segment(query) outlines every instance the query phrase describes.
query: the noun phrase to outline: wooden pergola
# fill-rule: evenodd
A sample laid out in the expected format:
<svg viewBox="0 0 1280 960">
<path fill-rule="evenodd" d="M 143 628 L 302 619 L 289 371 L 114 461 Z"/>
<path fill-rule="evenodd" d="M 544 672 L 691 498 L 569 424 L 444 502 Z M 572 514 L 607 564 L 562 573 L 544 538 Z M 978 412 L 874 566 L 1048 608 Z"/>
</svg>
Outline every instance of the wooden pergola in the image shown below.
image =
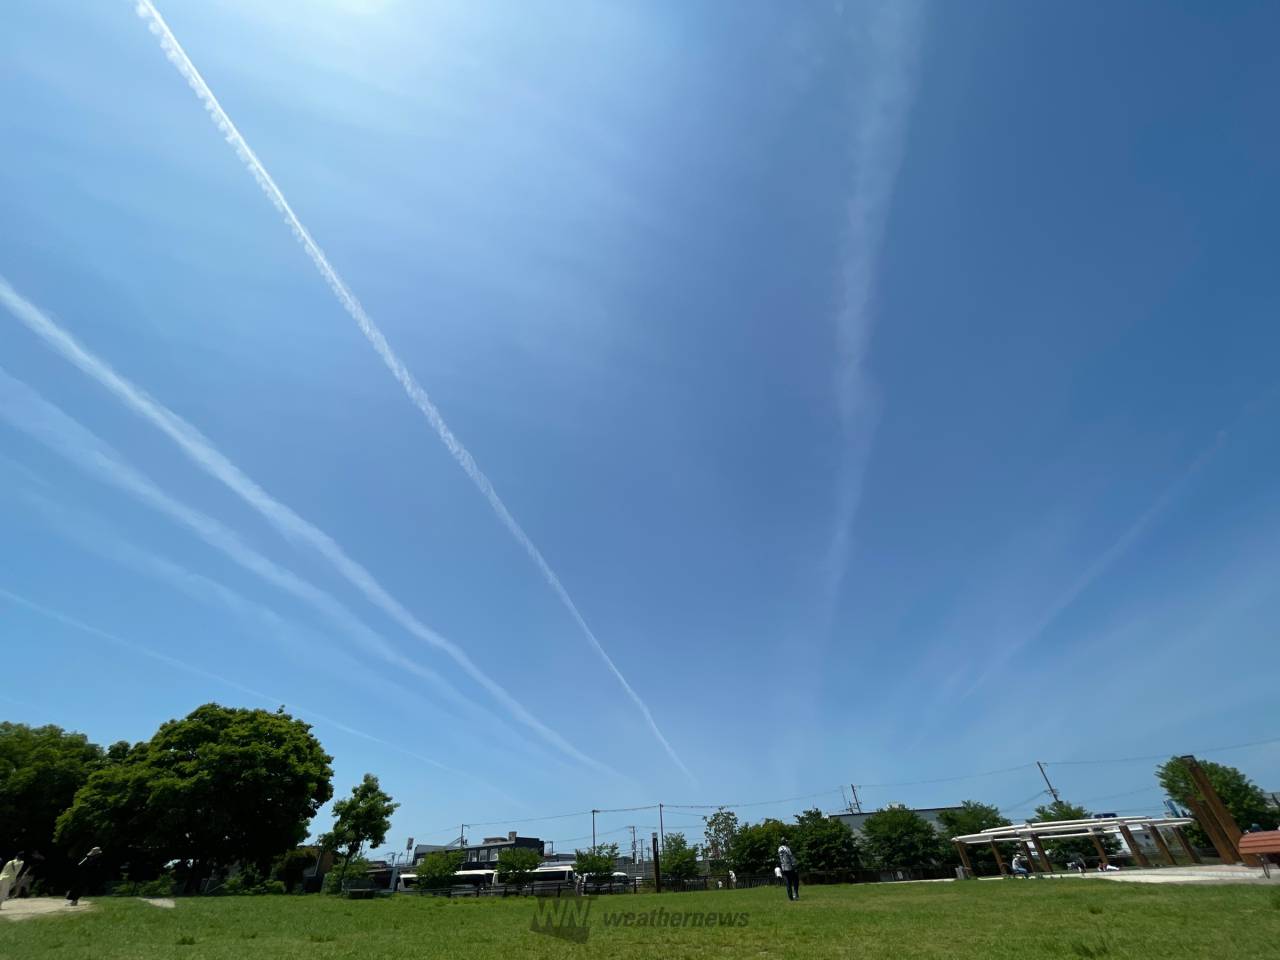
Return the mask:
<svg viewBox="0 0 1280 960">
<path fill-rule="evenodd" d="M 1102 817 L 1082 820 L 1038 821 L 993 828 L 979 833 L 954 837 L 952 841 L 965 868 L 970 874 L 974 874 L 968 853 L 969 846 L 988 845 L 992 851 L 1001 874 L 1007 876 L 1009 872 L 1000 850 L 1000 844 L 1011 843 L 1019 846 L 1034 870 L 1038 872 L 1056 872 L 1044 846 L 1043 840 L 1086 837 L 1091 839 L 1102 865 L 1107 866 L 1109 862 L 1101 837 L 1110 834 L 1120 836 L 1138 864 L 1143 867 L 1151 866 L 1150 860 L 1135 839 L 1135 831 L 1145 832 L 1168 865 L 1175 865 L 1176 861 L 1165 836 L 1166 831 L 1173 836 L 1185 854 L 1196 864 L 1202 860 L 1183 834 L 1182 827 L 1195 822 L 1192 818 L 1152 817 Z"/>
</svg>

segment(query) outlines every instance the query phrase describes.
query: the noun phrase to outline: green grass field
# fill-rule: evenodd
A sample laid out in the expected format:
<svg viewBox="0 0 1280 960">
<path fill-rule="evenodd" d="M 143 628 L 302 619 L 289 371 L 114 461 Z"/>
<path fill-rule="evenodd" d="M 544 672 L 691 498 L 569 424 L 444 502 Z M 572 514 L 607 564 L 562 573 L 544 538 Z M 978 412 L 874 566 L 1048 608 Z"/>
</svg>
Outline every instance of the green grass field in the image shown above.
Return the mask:
<svg viewBox="0 0 1280 960">
<path fill-rule="evenodd" d="M 331 897 L 242 897 L 179 900 L 176 909 L 160 909 L 135 899 L 100 899 L 84 913 L 0 923 L 0 957 L 156 960 L 174 958 L 445 958 L 558 958 L 568 955 L 615 958 L 775 957 L 946 958 L 1188 958 L 1220 960 L 1266 956 L 1280 941 L 1280 889 L 1249 886 L 1182 886 L 1117 883 L 1095 880 L 808 887 L 801 902 L 789 903 L 778 889 L 600 897 L 591 904 L 589 940 L 580 945 L 529 930 L 536 906 L 532 900 L 444 900 L 405 895 L 377 901 L 348 901 Z M 727 928 L 620 927 L 606 924 L 606 911 L 648 912 L 660 910 L 746 914 L 746 925 Z"/>
</svg>

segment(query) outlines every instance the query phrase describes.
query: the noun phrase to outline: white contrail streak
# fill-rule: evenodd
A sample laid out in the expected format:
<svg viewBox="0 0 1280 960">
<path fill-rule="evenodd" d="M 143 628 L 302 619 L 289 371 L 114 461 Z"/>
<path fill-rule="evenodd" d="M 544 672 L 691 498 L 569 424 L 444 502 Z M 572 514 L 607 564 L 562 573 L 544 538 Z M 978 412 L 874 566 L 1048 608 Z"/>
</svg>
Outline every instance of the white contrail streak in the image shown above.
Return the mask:
<svg viewBox="0 0 1280 960">
<path fill-rule="evenodd" d="M 187 82 L 221 133 L 280 214 L 333 293 L 454 458 L 516 541 L 520 544 L 644 718 L 649 727 L 674 763 L 692 780 L 692 775 L 660 730 L 649 709 L 606 652 L 547 560 L 515 519 L 470 453 L 453 433 L 432 401 L 390 346 L 385 336 L 361 305 L 294 212 L 278 186 L 229 117 L 154 5 L 150 0 L 138 0 L 136 11 L 157 37 L 166 56 Z"/>
<path fill-rule="evenodd" d="M 67 414 L 0 368 L 0 416 L 90 473 L 114 485 L 196 533 L 202 539 L 266 581 L 303 600 L 389 662 L 425 678 L 455 700 L 465 700 L 442 676 L 402 656 L 381 637 L 331 596 L 243 543 L 237 535 L 219 522 L 169 496 L 142 473 L 123 461 L 114 451 Z M 494 692 L 515 717 L 574 759 L 598 770 L 613 773 L 608 767 L 583 754 L 532 715 L 493 680 L 472 665 L 472 675 Z M 457 650 L 451 642 L 432 633 L 445 648 Z M 0 280 L 0 299 L 5 287 Z"/>
<path fill-rule="evenodd" d="M 910 107 L 914 92 L 921 9 L 915 0 L 885 0 L 871 5 L 864 56 L 865 82 L 859 85 L 860 117 L 854 134 L 854 182 L 846 210 L 845 256 L 841 284 L 842 303 L 836 323 L 838 361 L 836 379 L 837 405 L 845 443 L 833 530 L 826 563 L 827 601 L 832 613 L 845 577 L 850 543 L 879 414 L 879 393 L 865 362 L 874 323 L 872 305 L 876 268 L 903 153 Z"/>
<path fill-rule="evenodd" d="M 165 433 L 198 466 L 232 490 L 290 540 L 299 541 L 315 549 L 368 598 L 412 634 L 448 656 L 520 721 L 575 759 L 599 769 L 603 765 L 578 751 L 537 719 L 494 680 L 481 670 L 462 649 L 421 622 L 376 581 L 370 572 L 346 554 L 332 538 L 275 499 L 232 463 L 197 429 L 116 372 L 107 363 L 86 349 L 38 308 L 24 299 L 0 276 L 0 300 L 19 321 L 89 376 L 95 379 L 133 411 Z"/>
<path fill-rule="evenodd" d="M 134 654 L 159 662 L 171 668 L 219 683 L 252 697 L 273 704 L 284 704 L 301 716 L 313 718 L 317 722 L 408 756 L 455 776 L 473 780 L 509 802 L 520 803 L 503 791 L 479 778 L 349 725 L 316 711 L 257 690 L 225 677 L 107 631 L 0 587 L 0 597 L 55 621 L 111 643 Z"/>
<path fill-rule="evenodd" d="M 1068 608 L 1120 559 L 1132 549 L 1184 494 L 1192 482 L 1226 445 L 1228 434 L 1225 429 L 1219 431 L 1212 442 L 1171 482 L 1165 486 L 1147 508 L 1104 550 L 1090 564 L 1053 602 L 1037 621 L 1017 640 L 987 661 L 982 672 L 965 691 L 961 699 L 968 698 L 988 679 L 1004 670 L 1017 654 L 1040 638 Z"/>
</svg>

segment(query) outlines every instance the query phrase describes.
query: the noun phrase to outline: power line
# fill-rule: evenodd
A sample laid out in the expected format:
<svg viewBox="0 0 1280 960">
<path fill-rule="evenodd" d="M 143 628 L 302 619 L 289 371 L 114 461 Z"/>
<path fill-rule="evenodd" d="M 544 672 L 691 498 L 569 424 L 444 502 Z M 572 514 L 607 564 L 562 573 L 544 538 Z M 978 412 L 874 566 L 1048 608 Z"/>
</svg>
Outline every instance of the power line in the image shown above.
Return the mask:
<svg viewBox="0 0 1280 960">
<path fill-rule="evenodd" d="M 700 803 L 678 804 L 665 804 L 666 809 L 737 809 L 800 801 L 833 794 L 839 792 L 839 788 L 837 787 L 815 793 L 793 797 L 743 803 Z"/>
<path fill-rule="evenodd" d="M 1156 754 L 1123 758 L 1056 761 L 1048 761 L 1048 765 L 1077 765 L 1114 764 L 1169 759 L 1175 755 L 1169 751 Z M 1200 749 L 1191 752 L 1198 755 L 1227 752 L 1237 750 L 1280 743 L 1280 736 L 1262 740 L 1232 745 Z"/>
<path fill-rule="evenodd" d="M 921 780 L 892 783 L 860 783 L 856 785 L 862 789 L 926 785 L 954 782 L 999 775 L 1028 769 L 1036 766 L 1035 761 L 1007 768 L 958 776 Z"/>
</svg>

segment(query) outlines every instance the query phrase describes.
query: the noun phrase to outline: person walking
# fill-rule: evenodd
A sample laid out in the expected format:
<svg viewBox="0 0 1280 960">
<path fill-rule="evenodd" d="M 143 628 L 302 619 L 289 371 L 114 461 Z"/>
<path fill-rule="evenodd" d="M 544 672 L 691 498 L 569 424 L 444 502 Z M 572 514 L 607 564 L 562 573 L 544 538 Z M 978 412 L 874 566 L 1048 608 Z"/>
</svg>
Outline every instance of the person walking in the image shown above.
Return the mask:
<svg viewBox="0 0 1280 960">
<path fill-rule="evenodd" d="M 799 900 L 799 879 L 797 861 L 787 842 L 786 838 L 782 838 L 781 844 L 778 849 L 779 864 L 786 886 L 789 900 Z"/>
<path fill-rule="evenodd" d="M 78 906 L 79 900 L 85 889 L 92 885 L 96 875 L 98 864 L 102 855 L 101 847 L 94 846 L 77 866 L 73 883 L 66 896 L 67 903 L 71 906 Z"/>
<path fill-rule="evenodd" d="M 0 869 L 0 908 L 2 908 L 25 865 L 25 852 L 19 852 Z"/>
</svg>

